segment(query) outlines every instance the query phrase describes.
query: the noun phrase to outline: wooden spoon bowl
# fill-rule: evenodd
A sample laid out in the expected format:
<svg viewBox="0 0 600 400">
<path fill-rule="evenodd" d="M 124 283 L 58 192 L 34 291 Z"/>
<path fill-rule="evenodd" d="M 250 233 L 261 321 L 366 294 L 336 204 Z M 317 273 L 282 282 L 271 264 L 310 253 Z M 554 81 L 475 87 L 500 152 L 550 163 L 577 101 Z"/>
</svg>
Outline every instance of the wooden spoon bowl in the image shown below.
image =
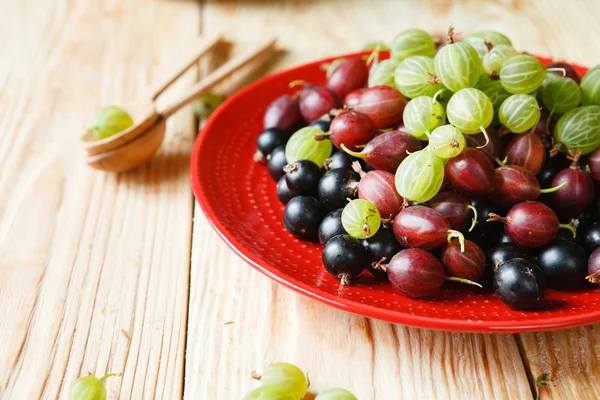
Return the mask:
<svg viewBox="0 0 600 400">
<path fill-rule="evenodd" d="M 115 149 L 101 153 L 91 154 L 87 159 L 87 163 L 94 168 L 111 172 L 123 172 L 134 168 L 150 160 L 160 146 L 165 136 L 166 124 L 166 120 L 162 118 L 157 118 L 157 122 L 149 129 L 145 129 L 142 135 L 138 134 L 134 139 Z"/>
<path fill-rule="evenodd" d="M 135 121 L 140 121 L 129 128 L 116 134 L 103 139 L 98 139 L 94 136 L 93 132 L 89 130 L 82 135 L 81 140 L 81 145 L 89 155 L 95 155 L 114 150 L 136 140 L 140 136 L 150 129 L 157 122 L 160 117 L 155 108 L 152 102 L 146 100 L 144 103 L 136 105 L 137 112 L 132 112 Z"/>
</svg>

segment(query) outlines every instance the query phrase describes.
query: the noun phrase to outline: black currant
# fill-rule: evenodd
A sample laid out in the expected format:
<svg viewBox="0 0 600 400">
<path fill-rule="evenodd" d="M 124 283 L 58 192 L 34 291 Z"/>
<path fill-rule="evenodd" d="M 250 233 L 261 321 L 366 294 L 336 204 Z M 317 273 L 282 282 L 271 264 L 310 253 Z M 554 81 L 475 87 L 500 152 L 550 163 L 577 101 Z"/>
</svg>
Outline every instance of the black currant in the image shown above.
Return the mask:
<svg viewBox="0 0 600 400">
<path fill-rule="evenodd" d="M 326 206 L 331 209 L 343 208 L 348 203 L 348 199 L 356 199 L 360 179 L 359 175 L 353 171 L 346 169 L 333 169 L 324 174 L 318 184 L 318 193 L 320 201 Z"/>
<path fill-rule="evenodd" d="M 552 181 L 557 174 L 564 169 L 569 167 L 571 163 L 567 158 L 560 154 L 556 155 L 558 156 L 552 157 L 547 157 L 545 162 L 542 168 L 538 173 L 536 177 L 539 183 L 541 188 L 548 188 L 552 187 Z"/>
<path fill-rule="evenodd" d="M 512 239 L 504 229 L 503 231 L 501 231 L 496 239 L 496 243 L 500 244 L 503 243 L 514 243 L 514 241 Z"/>
<path fill-rule="evenodd" d="M 258 152 L 256 157 L 259 158 L 262 156 L 262 158 L 266 158 L 277 147 L 285 145 L 289 137 L 289 135 L 283 130 L 279 128 L 273 127 L 265 130 L 258 136 L 256 144 Z"/>
<path fill-rule="evenodd" d="M 342 285 L 350 285 L 351 279 L 359 275 L 370 262 L 370 256 L 368 250 L 363 246 L 359 240 L 349 235 L 345 234 L 335 236 L 328 241 L 323 250 L 322 259 L 325 269 L 336 278 L 341 280 Z"/>
<path fill-rule="evenodd" d="M 268 168 L 269 172 L 271 176 L 275 181 L 279 181 L 280 178 L 286 174 L 283 170 L 284 166 L 287 165 L 285 154 L 285 146 L 280 146 L 275 148 L 267 158 Z"/>
<path fill-rule="evenodd" d="M 325 160 L 324 164 L 324 168 L 327 170 L 339 169 L 339 168 L 351 170 L 352 168 L 352 163 L 359 160 L 359 159 L 348 154 L 342 151 L 335 153 L 330 157 Z"/>
<path fill-rule="evenodd" d="M 360 160 L 361 168 L 364 172 L 367 172 L 372 171 L 377 169 L 373 167 L 367 163 L 363 160 Z"/>
<path fill-rule="evenodd" d="M 586 231 L 582 232 L 582 238 L 581 238 L 583 246 L 585 250 L 590 255 L 596 248 L 600 247 L 600 222 L 595 222 L 589 226 Z"/>
<path fill-rule="evenodd" d="M 329 120 L 320 119 L 311 123 L 310 126 L 312 126 L 318 128 L 324 132 L 328 132 L 330 128 L 331 121 Z"/>
<path fill-rule="evenodd" d="M 283 216 L 283 222 L 285 227 L 292 235 L 301 240 L 316 242 L 318 241 L 318 232 L 319 226 L 326 214 L 326 209 L 316 198 L 307 196 L 298 196 L 291 199 L 286 206 Z"/>
<path fill-rule="evenodd" d="M 375 235 L 367 239 L 363 239 L 362 244 L 369 250 L 371 257 L 371 263 L 367 267 L 371 274 L 377 278 L 383 280 L 387 280 L 387 273 L 380 269 L 375 269 L 374 265 L 386 263 L 389 263 L 392 257 L 402 250 L 404 249 L 397 240 L 391 228 L 383 226 L 382 225 Z"/>
<path fill-rule="evenodd" d="M 285 176 L 284 176 L 279 179 L 279 180 L 277 184 L 277 195 L 281 203 L 285 205 L 286 204 L 294 197 L 296 196 L 296 194 L 290 190 L 287 184 Z"/>
<path fill-rule="evenodd" d="M 472 205 L 477 210 L 478 216 L 478 222 L 472 232 L 465 232 L 465 238 L 474 242 L 480 246 L 483 250 L 487 250 L 497 244 L 501 236 L 505 230 L 503 226 L 499 224 L 486 223 L 489 213 L 494 213 L 500 215 L 505 215 L 506 211 L 490 202 L 489 200 L 483 197 L 474 197 L 470 199 Z"/>
<path fill-rule="evenodd" d="M 487 251 L 486 256 L 487 265 L 493 269 L 497 269 L 498 266 L 512 259 L 516 258 L 531 259 L 528 249 L 520 246 L 514 243 L 501 243 L 491 248 Z"/>
<path fill-rule="evenodd" d="M 510 307 L 517 310 L 524 310 L 536 308 L 542 301 L 544 297 L 545 281 L 544 275 L 540 269 L 536 264 L 529 260 L 521 258 L 514 258 L 500 265 L 493 278 L 493 288 L 495 293 L 499 299 Z"/>
<path fill-rule="evenodd" d="M 285 177 L 287 183 L 290 190 L 299 195 L 316 195 L 318 185 L 322 175 L 321 171 L 318 165 L 311 161 L 307 160 L 300 160 L 287 165 L 284 167 Z"/>
<path fill-rule="evenodd" d="M 319 237 L 319 242 L 324 246 L 328 240 L 338 235 L 347 233 L 343 226 L 341 221 L 341 217 L 343 209 L 339 209 L 331 212 L 325 216 L 319 227 L 318 235 Z"/>
<path fill-rule="evenodd" d="M 588 258 L 584 250 L 577 244 L 571 241 L 557 240 L 550 244 L 541 248 L 537 258 L 537 264 L 541 269 L 544 275 L 548 287 L 559 289 L 569 289 L 581 286 L 586 281 L 585 278 L 588 274 Z"/>
</svg>

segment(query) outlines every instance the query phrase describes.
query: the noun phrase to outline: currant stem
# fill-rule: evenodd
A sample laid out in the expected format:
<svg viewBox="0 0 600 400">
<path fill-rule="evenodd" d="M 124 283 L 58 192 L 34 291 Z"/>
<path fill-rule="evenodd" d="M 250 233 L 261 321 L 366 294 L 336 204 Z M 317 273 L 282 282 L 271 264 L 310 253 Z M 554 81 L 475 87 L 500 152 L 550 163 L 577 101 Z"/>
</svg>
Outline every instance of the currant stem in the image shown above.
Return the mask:
<svg viewBox="0 0 600 400">
<path fill-rule="evenodd" d="M 469 232 L 470 232 L 474 229 L 478 222 L 478 213 L 477 209 L 473 206 L 469 204 L 467 207 L 468 209 L 472 210 L 474 215 L 472 219 L 472 223 L 468 231 Z"/>
<path fill-rule="evenodd" d="M 448 231 L 448 235 L 447 240 L 449 245 L 454 237 L 458 239 L 460 244 L 461 252 L 464 252 L 465 247 L 464 242 L 465 242 L 464 235 L 460 232 L 456 230 L 449 229 Z"/>
<path fill-rule="evenodd" d="M 286 173 L 290 173 L 296 171 L 298 168 L 299 163 L 290 163 L 292 164 L 288 164 L 283 167 L 283 171 Z"/>
<path fill-rule="evenodd" d="M 600 271 L 595 273 L 594 273 L 587 276 L 586 277 L 587 280 L 592 283 L 599 284 L 600 284 Z"/>
<path fill-rule="evenodd" d="M 358 191 L 359 186 L 359 182 L 355 181 L 352 181 L 348 186 L 348 187 L 354 196 L 356 196 Z"/>
<path fill-rule="evenodd" d="M 456 277 L 447 277 L 446 280 L 450 281 L 454 281 L 463 283 L 476 286 L 480 288 L 482 288 L 482 285 L 476 282 L 472 281 L 468 279 Z"/>
<path fill-rule="evenodd" d="M 574 227 L 570 224 L 559 224 L 559 228 L 568 229 L 572 234 L 574 239 L 575 238 L 576 238 L 577 231 L 576 231 L 575 227 Z"/>
<path fill-rule="evenodd" d="M 480 130 L 483 134 L 485 138 L 486 142 L 481 146 L 476 147 L 478 148 L 478 149 L 486 147 L 489 143 L 490 142 L 489 137 L 484 127 L 482 126 L 480 126 Z"/>
<path fill-rule="evenodd" d="M 266 164 L 266 160 L 262 153 L 261 152 L 257 150 L 254 155 L 253 158 L 254 161 L 258 163 L 265 164 Z"/>
<path fill-rule="evenodd" d="M 100 378 L 100 381 L 103 382 L 108 378 L 113 377 L 120 376 L 123 374 L 121 373 L 109 373 Z"/>
<path fill-rule="evenodd" d="M 338 278 L 340 279 L 341 285 L 346 286 L 350 285 L 351 283 L 351 276 L 347 273 L 340 273 L 342 274 L 338 274 Z"/>
<path fill-rule="evenodd" d="M 555 192 L 561 189 L 567 185 L 567 182 L 563 182 L 563 183 L 557 186 L 550 188 L 542 189 L 541 188 L 540 193 L 544 194 L 551 193 Z"/>
</svg>

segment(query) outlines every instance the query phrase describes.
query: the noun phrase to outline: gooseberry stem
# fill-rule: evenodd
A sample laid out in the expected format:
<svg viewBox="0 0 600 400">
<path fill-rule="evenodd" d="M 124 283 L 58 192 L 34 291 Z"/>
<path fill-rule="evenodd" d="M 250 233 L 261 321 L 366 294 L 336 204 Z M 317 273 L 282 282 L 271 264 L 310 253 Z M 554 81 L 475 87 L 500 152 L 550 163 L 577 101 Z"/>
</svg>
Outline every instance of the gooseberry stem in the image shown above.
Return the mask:
<svg viewBox="0 0 600 400">
<path fill-rule="evenodd" d="M 560 142 L 555 144 L 554 145 L 549 151 L 550 158 L 556 156 L 562 147 L 563 146 Z"/>
<path fill-rule="evenodd" d="M 362 179 L 366 174 L 362 169 L 362 168 L 359 162 L 358 161 L 354 161 L 351 165 L 352 165 L 352 169 L 359 174 L 359 175 Z M 343 148 L 343 143 L 342 146 Z"/>
<path fill-rule="evenodd" d="M 109 373 L 100 378 L 100 381 L 103 382 L 108 378 L 115 376 L 120 376 L 123 374 L 121 373 Z"/>
<path fill-rule="evenodd" d="M 570 224 L 559 224 L 559 228 L 566 229 L 568 229 L 572 234 L 574 239 L 575 237 L 576 239 L 576 234 L 577 232 L 575 228 Z"/>
<path fill-rule="evenodd" d="M 575 153 L 571 150 L 569 150 L 569 157 L 566 157 L 572 161 L 570 167 L 572 169 L 579 169 L 579 160 L 582 154 L 581 149 L 577 149 Z"/>
<path fill-rule="evenodd" d="M 430 72 L 427 72 L 427 73 L 430 77 L 430 79 L 424 82 L 427 84 L 434 84 L 441 83 L 441 81 L 438 76 Z"/>
<path fill-rule="evenodd" d="M 508 160 L 508 156 L 505 156 L 505 158 L 501 160 L 498 158 L 495 159 L 496 163 L 500 166 L 503 166 L 507 164 Z"/>
<path fill-rule="evenodd" d="M 486 221 L 487 222 L 500 222 L 506 224 L 507 224 L 510 222 L 510 218 L 506 217 L 503 217 L 497 214 L 493 213 L 488 213 L 488 217 Z"/>
<path fill-rule="evenodd" d="M 559 185 L 551 188 L 542 189 L 541 188 L 540 193 L 544 194 L 551 193 L 555 192 L 561 189 L 567 185 L 567 182 L 564 182 Z"/>
<path fill-rule="evenodd" d="M 379 60 L 379 55 L 382 49 L 383 42 L 379 41 L 380 42 L 377 42 L 372 52 L 369 56 L 366 61 L 366 66 L 370 66 L 374 61 Z"/>
<path fill-rule="evenodd" d="M 484 127 L 482 126 L 480 126 L 480 130 L 483 134 L 485 138 L 485 144 L 482 145 L 477 147 L 478 149 L 486 147 L 489 143 L 489 137 Z"/>
<path fill-rule="evenodd" d="M 549 72 L 559 71 L 562 72 L 562 76 L 565 77 L 566 75 L 566 70 L 563 68 L 547 68 L 546 70 Z"/>
<path fill-rule="evenodd" d="M 456 277 L 447 277 L 446 280 L 459 282 L 467 284 L 476 286 L 480 288 L 482 288 L 482 285 L 478 283 L 468 279 Z"/>
<path fill-rule="evenodd" d="M 434 105 L 437 101 L 437 97 L 442 93 L 443 93 L 444 89 L 441 89 L 439 90 L 434 94 L 433 99 L 433 103 Z"/>
<path fill-rule="evenodd" d="M 384 264 L 385 260 L 386 262 L 386 257 L 382 257 L 380 260 L 375 262 L 375 261 L 371 263 L 371 267 L 377 270 L 381 270 L 385 272 L 387 272 L 387 264 Z"/>
<path fill-rule="evenodd" d="M 368 224 L 364 223 L 361 230 L 364 235 L 369 236 L 370 236 L 371 232 L 371 230 Z"/>
<path fill-rule="evenodd" d="M 474 215 L 472 221 L 472 223 L 468 231 L 469 232 L 470 232 L 474 229 L 478 222 L 478 213 L 477 209 L 473 206 L 469 204 L 467 207 L 468 209 L 472 210 Z"/>
<path fill-rule="evenodd" d="M 458 239 L 460 244 L 461 252 L 464 252 L 465 247 L 464 242 L 465 241 L 464 236 L 462 233 L 456 230 L 449 229 L 448 231 L 448 235 L 447 240 L 449 245 L 454 237 Z"/>
<path fill-rule="evenodd" d="M 374 269 L 379 270 L 383 270 L 381 271 L 387 272 L 387 264 L 384 264 L 385 260 L 386 262 L 386 257 L 382 257 L 379 261 L 375 262 L 372 262 L 371 265 Z"/>
<path fill-rule="evenodd" d="M 329 138 L 330 137 L 330 133 L 322 132 L 323 133 L 315 134 L 313 138 L 316 141 L 321 141 Z"/>
<path fill-rule="evenodd" d="M 447 37 L 447 44 L 453 44 L 454 42 L 453 36 L 454 34 L 454 29 L 452 25 L 451 25 L 448 30 Z"/>
<path fill-rule="evenodd" d="M 302 80 L 295 80 L 291 82 L 290 82 L 288 86 L 290 88 L 297 87 L 295 86 L 305 85 L 306 83 L 306 81 Z"/>
</svg>

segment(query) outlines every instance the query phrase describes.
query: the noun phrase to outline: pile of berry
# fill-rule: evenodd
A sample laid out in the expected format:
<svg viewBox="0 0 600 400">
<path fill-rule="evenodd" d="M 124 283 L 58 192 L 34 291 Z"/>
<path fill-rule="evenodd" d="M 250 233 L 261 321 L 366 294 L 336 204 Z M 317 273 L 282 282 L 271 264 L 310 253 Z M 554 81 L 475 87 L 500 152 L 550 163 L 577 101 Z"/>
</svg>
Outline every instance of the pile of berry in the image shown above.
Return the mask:
<svg viewBox="0 0 600 400">
<path fill-rule="evenodd" d="M 422 30 L 412 29 L 397 34 L 390 45 L 390 59 L 381 60 L 379 45 L 367 60 L 356 56 L 337 60 L 327 67 L 325 86 L 293 81 L 292 86 L 303 86 L 295 96 L 283 96 L 272 101 L 264 117 L 265 130 L 258 136 L 256 161 L 267 163 L 270 175 L 276 180 L 278 197 L 286 206 L 283 219 L 286 229 L 298 239 L 319 242 L 324 246 L 322 258 L 325 269 L 345 285 L 367 268 L 376 278 L 388 279 L 398 292 L 413 299 L 434 296 L 446 280 L 453 280 L 480 286 L 491 285 L 499 299 L 516 310 L 542 307 L 545 287 L 569 289 L 600 282 L 600 196 L 595 196 L 600 179 L 600 65 L 588 71 L 581 80 L 574 68 L 566 63 L 555 63 L 547 67 L 535 57 L 515 50 L 506 36 L 492 31 L 478 32 L 456 42 L 451 28 L 443 46 Z"/>
</svg>

